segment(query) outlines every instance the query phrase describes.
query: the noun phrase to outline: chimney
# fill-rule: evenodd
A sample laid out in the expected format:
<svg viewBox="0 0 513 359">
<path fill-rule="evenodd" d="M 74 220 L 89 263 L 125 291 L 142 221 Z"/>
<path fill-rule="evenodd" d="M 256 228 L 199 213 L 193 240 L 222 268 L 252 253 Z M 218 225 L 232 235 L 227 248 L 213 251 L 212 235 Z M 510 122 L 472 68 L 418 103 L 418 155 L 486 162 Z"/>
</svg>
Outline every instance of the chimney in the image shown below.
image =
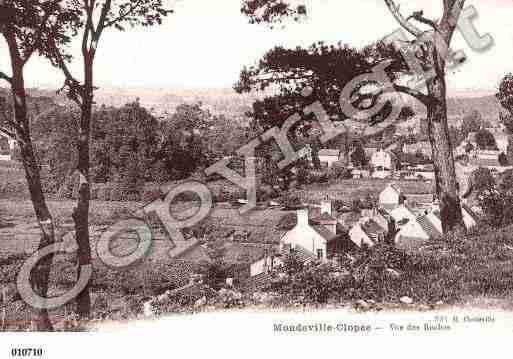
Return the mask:
<svg viewBox="0 0 513 359">
<path fill-rule="evenodd" d="M 321 215 L 325 213 L 332 215 L 332 205 L 330 201 L 326 199 L 321 202 Z"/>
<path fill-rule="evenodd" d="M 297 212 L 297 226 L 302 227 L 308 226 L 309 224 L 309 222 L 308 209 L 304 208 L 305 209 L 298 209 Z"/>
</svg>

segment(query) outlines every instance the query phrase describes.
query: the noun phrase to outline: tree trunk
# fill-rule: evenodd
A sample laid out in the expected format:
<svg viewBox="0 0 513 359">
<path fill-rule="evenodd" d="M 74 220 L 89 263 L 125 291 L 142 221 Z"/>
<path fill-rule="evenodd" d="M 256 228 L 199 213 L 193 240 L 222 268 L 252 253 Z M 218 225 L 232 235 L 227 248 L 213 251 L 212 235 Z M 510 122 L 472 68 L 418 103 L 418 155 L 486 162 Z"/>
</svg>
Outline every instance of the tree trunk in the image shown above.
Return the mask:
<svg viewBox="0 0 513 359">
<path fill-rule="evenodd" d="M 21 141 L 19 141 L 20 151 L 30 196 L 42 235 L 38 248 L 40 250 L 55 242 L 55 236 L 53 220 L 47 205 L 42 188 L 40 174 L 40 169 L 35 156 L 33 146 L 30 135 L 30 124 L 28 118 L 26 100 L 26 94 L 24 84 L 23 69 L 13 55 L 12 60 L 13 75 L 11 88 L 14 106 L 15 123 L 20 127 L 16 129 L 16 134 Z M 44 297 L 47 296 L 51 266 L 53 259 L 53 254 L 41 259 L 31 273 L 31 285 L 38 294 Z M 34 309 L 33 325 L 37 331 L 53 331 L 47 309 Z"/>
<path fill-rule="evenodd" d="M 432 148 L 433 162 L 434 162 L 436 183 L 436 192 L 440 206 L 440 213 L 443 232 L 447 233 L 463 226 L 463 222 L 456 178 L 452 145 L 450 141 L 447 117 L 446 85 L 445 78 L 445 62 L 434 50 L 435 62 L 435 74 L 432 78 L 427 80 L 427 84 L 428 94 L 431 100 L 427 108 L 428 133 Z"/>
<path fill-rule="evenodd" d="M 89 159 L 90 145 L 90 126 L 92 114 L 93 96 L 92 68 L 93 64 L 92 59 L 85 57 L 84 60 L 85 79 L 84 84 L 85 93 L 81 110 L 80 134 L 78 142 L 78 160 L 77 169 L 80 175 L 80 179 L 77 203 L 72 216 L 75 223 L 75 230 L 78 247 L 78 257 L 79 271 L 78 275 L 80 276 L 80 268 L 91 263 L 91 252 L 89 230 L 90 180 L 89 175 L 90 163 Z M 89 283 L 77 297 L 77 313 L 81 319 L 89 319 L 91 310 L 90 289 Z"/>
</svg>

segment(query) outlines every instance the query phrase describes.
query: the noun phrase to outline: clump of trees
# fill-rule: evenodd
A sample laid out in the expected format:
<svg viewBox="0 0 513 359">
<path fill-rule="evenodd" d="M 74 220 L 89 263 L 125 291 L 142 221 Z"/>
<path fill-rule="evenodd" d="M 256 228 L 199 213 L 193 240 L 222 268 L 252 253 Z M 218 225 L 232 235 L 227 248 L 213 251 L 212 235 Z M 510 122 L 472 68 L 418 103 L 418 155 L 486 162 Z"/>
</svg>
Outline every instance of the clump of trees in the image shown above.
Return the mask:
<svg viewBox="0 0 513 359">
<path fill-rule="evenodd" d="M 507 112 L 506 114 L 502 114 L 501 117 L 502 122 L 511 135 L 513 132 L 513 73 L 509 73 L 504 76 L 499 85 L 498 92 L 495 94 L 500 103 Z"/>
<path fill-rule="evenodd" d="M 229 154 L 232 149 L 246 139 L 245 128 L 224 116 L 214 116 L 200 104 L 183 104 L 177 107 L 174 113 L 167 118 L 157 119 L 136 100 L 119 108 L 102 106 L 94 111 L 91 130 L 90 159 L 91 183 L 114 183 L 125 191 L 134 193 L 141 189 L 143 182 L 164 182 L 186 178 L 203 168 L 206 164 Z M 38 163 L 47 166 L 49 175 L 43 181 L 45 191 L 55 193 L 64 186 L 66 195 L 71 195 L 70 183 L 77 158 L 77 150 L 75 145 L 79 135 L 77 123 L 81 115 L 75 109 L 54 105 L 33 120 L 33 130 Z M 231 144 L 223 140 L 223 132 L 235 138 Z"/>
<path fill-rule="evenodd" d="M 485 169 L 477 169 L 473 174 L 473 179 L 474 185 L 478 194 L 478 200 L 484 214 L 484 222 L 489 225 L 495 228 L 501 228 L 513 224 L 513 170 L 507 170 L 499 177 L 498 182 L 494 179 L 489 170 Z"/>
</svg>

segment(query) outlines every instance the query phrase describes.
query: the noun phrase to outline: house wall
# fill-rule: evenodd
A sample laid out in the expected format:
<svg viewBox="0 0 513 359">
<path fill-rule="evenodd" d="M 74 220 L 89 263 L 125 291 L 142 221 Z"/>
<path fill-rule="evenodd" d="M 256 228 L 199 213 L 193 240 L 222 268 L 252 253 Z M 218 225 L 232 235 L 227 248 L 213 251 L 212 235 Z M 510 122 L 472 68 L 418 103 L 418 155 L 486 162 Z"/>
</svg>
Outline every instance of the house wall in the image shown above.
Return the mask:
<svg viewBox="0 0 513 359">
<path fill-rule="evenodd" d="M 506 154 L 508 151 L 509 139 L 506 137 L 497 137 L 495 138 L 498 149 L 502 152 Z"/>
<path fill-rule="evenodd" d="M 337 156 L 321 156 L 320 154 L 319 159 L 322 165 L 323 164 L 327 165 L 327 167 L 331 167 L 335 162 L 339 161 L 339 157 Z"/>
<path fill-rule="evenodd" d="M 292 248 L 298 245 L 309 251 L 317 257 L 317 250 L 320 249 L 323 251 L 323 259 L 327 259 L 327 244 L 325 239 L 317 233 L 314 229 L 309 226 L 302 225 L 298 225 L 288 232 L 282 237 L 281 243 L 282 247 L 286 244 L 290 244 Z"/>
<path fill-rule="evenodd" d="M 372 178 L 385 179 L 391 177 L 393 173 L 392 172 L 392 171 L 385 170 L 383 171 L 374 171 L 372 174 Z"/>
<path fill-rule="evenodd" d="M 365 244 L 371 247 L 375 244 L 374 243 L 368 236 L 359 224 L 355 224 L 351 229 L 349 232 L 349 239 L 359 247 L 361 247 Z"/>
<path fill-rule="evenodd" d="M 391 155 L 387 152 L 383 151 L 379 151 L 379 152 L 374 153 L 371 158 L 371 164 L 375 167 L 383 167 L 386 169 L 390 170 L 394 170 L 395 168 L 395 163 Z"/>
<path fill-rule="evenodd" d="M 382 204 L 399 204 L 400 202 L 400 195 L 397 191 L 390 187 L 387 187 L 380 193 L 379 198 L 379 203 Z"/>
<path fill-rule="evenodd" d="M 420 176 L 421 176 L 425 179 L 435 180 L 435 173 L 431 171 L 417 171 L 414 176 L 417 178 Z"/>
<path fill-rule="evenodd" d="M 462 209 L 463 220 L 466 228 L 469 229 L 470 229 L 477 225 L 477 223 L 471 215 L 464 209 Z"/>
<path fill-rule="evenodd" d="M 440 219 L 435 214 L 431 212 L 426 216 L 428 220 L 432 223 L 435 228 L 439 233 L 443 233 L 442 223 Z"/>
<path fill-rule="evenodd" d="M 365 209 L 361 211 L 362 218 L 366 217 L 369 219 L 371 219 L 379 225 L 382 229 L 387 230 L 389 229 L 389 223 L 387 219 L 380 213 L 375 209 Z"/>
<path fill-rule="evenodd" d="M 267 271 L 271 269 L 276 268 L 282 265 L 283 263 L 279 258 L 275 257 L 265 257 L 255 262 L 250 265 L 250 276 L 252 277 L 258 275 Z"/>
<path fill-rule="evenodd" d="M 405 225 L 401 229 L 397 234 L 395 238 L 395 243 L 397 244 L 401 242 L 401 237 L 415 239 L 415 241 L 426 241 L 430 239 L 428 234 L 423 230 L 419 223 L 415 220 L 416 221 L 410 221 Z"/>
<path fill-rule="evenodd" d="M 410 210 L 403 205 L 396 208 L 389 212 L 389 214 L 393 217 L 396 222 L 396 225 L 399 226 L 399 222 L 404 219 L 408 219 L 410 221 L 415 221 L 416 219 L 416 215 Z M 401 226 L 402 227 L 405 225 Z"/>
</svg>

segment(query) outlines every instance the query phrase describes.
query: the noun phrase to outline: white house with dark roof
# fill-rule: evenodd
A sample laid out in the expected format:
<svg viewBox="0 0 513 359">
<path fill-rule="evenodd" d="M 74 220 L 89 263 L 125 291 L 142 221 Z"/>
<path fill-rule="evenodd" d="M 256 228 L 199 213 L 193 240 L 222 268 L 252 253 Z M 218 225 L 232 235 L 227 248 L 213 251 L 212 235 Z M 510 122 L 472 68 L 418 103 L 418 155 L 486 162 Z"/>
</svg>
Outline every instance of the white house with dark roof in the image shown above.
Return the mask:
<svg viewBox="0 0 513 359">
<path fill-rule="evenodd" d="M 443 233 L 439 207 L 436 203 L 424 213 L 416 217 L 415 220 L 410 220 L 401 227 L 395 238 L 395 242 L 398 247 L 409 248 L 413 248 L 430 240 L 442 237 Z M 474 228 L 477 224 L 477 215 L 466 204 L 462 204 L 462 214 L 464 223 L 467 230 Z"/>
<path fill-rule="evenodd" d="M 398 163 L 398 159 L 392 152 L 383 150 L 380 150 L 376 152 L 371 156 L 370 161 L 374 171 L 373 173 L 373 177 L 381 176 L 379 178 L 385 178 L 389 176 L 394 173 L 397 168 Z"/>
<path fill-rule="evenodd" d="M 387 210 L 393 209 L 403 204 L 405 200 L 404 196 L 401 189 L 396 185 L 390 182 L 385 189 L 379 194 L 379 206 Z"/>
<path fill-rule="evenodd" d="M 397 228 L 400 228 L 410 221 L 415 221 L 417 214 L 410 208 L 405 204 L 404 203 L 396 207 L 389 210 L 388 209 L 388 214 L 394 219 Z"/>
<path fill-rule="evenodd" d="M 427 242 L 432 239 L 438 238 L 442 235 L 435 227 L 435 226 L 426 215 L 421 215 L 412 220 L 408 221 L 399 231 L 396 235 L 394 240 L 397 247 L 402 248 L 414 248 Z"/>
<path fill-rule="evenodd" d="M 478 217 L 471 208 L 464 203 L 461 203 L 461 207 L 464 224 L 467 230 L 469 230 L 473 228 L 477 225 L 478 221 Z M 442 225 L 441 221 L 439 205 L 435 203 L 433 204 L 431 209 L 427 215 L 429 217 L 430 221 L 441 234 L 442 232 Z"/>
<path fill-rule="evenodd" d="M 336 227 L 337 229 L 337 219 L 327 212 L 327 206 L 321 209 L 320 217 L 315 218 L 310 221 L 309 216 L 308 209 L 301 209 L 297 210 L 297 222 L 294 227 L 283 235 L 280 242 L 280 246 L 282 250 L 294 250 L 300 248 L 312 254 L 319 260 L 326 260 L 328 253 L 328 243 L 337 237 Z"/>
<path fill-rule="evenodd" d="M 329 168 L 333 165 L 333 163 L 337 162 L 341 160 L 341 156 L 342 154 L 340 150 L 334 149 L 321 149 L 318 154 L 321 165 L 325 166 Z"/>
<path fill-rule="evenodd" d="M 411 154 L 422 153 L 423 156 L 429 159 L 431 159 L 432 155 L 432 151 L 431 144 L 427 141 L 420 141 L 418 142 L 409 144 L 407 143 L 403 144 L 403 148 L 402 149 L 404 153 Z"/>
<path fill-rule="evenodd" d="M 388 229 L 384 228 L 373 219 L 368 217 L 362 217 L 362 219 L 351 228 L 349 232 L 349 238 L 354 244 L 360 248 L 367 247 L 371 247 L 378 243 L 383 242 L 385 238 L 388 233 Z"/>
<path fill-rule="evenodd" d="M 301 261 L 316 260 L 325 261 L 331 256 L 330 249 L 340 237 L 339 229 L 340 225 L 337 219 L 333 216 L 331 204 L 329 200 L 324 200 L 316 211 L 311 211 L 307 208 L 301 208 L 296 211 L 296 223 L 289 229 L 282 232 L 277 250 L 279 255 L 275 254 L 265 255 L 252 263 L 250 271 L 252 276 L 256 276 L 280 266 L 284 263 L 282 257 L 295 253 Z M 309 214 L 318 212 L 311 218 Z"/>
</svg>

